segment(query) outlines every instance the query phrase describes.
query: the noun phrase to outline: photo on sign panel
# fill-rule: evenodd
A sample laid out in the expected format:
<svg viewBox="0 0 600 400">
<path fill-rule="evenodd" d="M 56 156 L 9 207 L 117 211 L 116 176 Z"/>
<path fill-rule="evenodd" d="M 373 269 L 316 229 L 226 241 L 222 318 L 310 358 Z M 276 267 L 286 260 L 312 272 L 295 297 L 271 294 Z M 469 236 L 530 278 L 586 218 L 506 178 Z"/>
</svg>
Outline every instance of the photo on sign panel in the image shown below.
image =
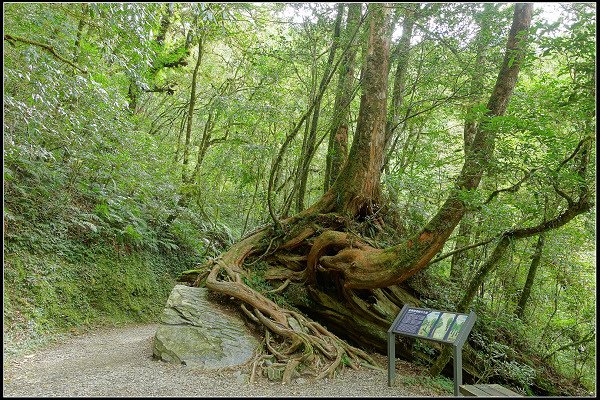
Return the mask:
<svg viewBox="0 0 600 400">
<path fill-rule="evenodd" d="M 433 311 L 429 312 L 423 321 L 420 328 L 418 332 L 418 335 L 424 336 L 428 336 L 429 333 L 434 324 L 437 320 L 441 312 Z"/>
<path fill-rule="evenodd" d="M 468 315 L 458 315 L 455 322 L 451 328 L 451 330 L 448 335 L 447 340 L 450 341 L 454 341 L 457 337 L 464 323 L 467 319 Z"/>
<path fill-rule="evenodd" d="M 433 328 L 432 332 L 430 336 L 432 338 L 440 340 L 443 340 L 447 332 L 456 316 L 456 313 L 443 313 Z"/>
</svg>

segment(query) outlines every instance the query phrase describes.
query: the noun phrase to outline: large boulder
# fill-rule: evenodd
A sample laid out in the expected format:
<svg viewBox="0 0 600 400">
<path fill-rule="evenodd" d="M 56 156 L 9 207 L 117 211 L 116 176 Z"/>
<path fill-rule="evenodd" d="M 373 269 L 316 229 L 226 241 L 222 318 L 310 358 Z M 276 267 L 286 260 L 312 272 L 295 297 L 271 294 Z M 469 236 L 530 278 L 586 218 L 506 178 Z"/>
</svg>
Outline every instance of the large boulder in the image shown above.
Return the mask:
<svg viewBox="0 0 600 400">
<path fill-rule="evenodd" d="M 206 369 L 217 369 L 245 364 L 251 359 L 259 344 L 240 319 L 226 312 L 218 305 L 208 299 L 208 290 L 204 288 L 198 288 L 181 285 L 176 285 L 169 296 L 166 306 L 161 316 L 161 321 L 154 338 L 153 352 L 155 357 L 168 362 L 187 365 L 193 368 Z"/>
</svg>

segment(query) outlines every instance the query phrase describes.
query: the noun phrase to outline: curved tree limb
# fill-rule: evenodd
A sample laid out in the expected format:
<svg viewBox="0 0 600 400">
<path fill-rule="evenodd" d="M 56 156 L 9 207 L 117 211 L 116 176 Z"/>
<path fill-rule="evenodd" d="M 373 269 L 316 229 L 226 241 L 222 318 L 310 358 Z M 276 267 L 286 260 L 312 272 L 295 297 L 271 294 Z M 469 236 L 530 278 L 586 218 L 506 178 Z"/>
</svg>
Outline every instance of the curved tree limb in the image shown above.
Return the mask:
<svg viewBox="0 0 600 400">
<path fill-rule="evenodd" d="M 58 54 L 54 47 L 48 44 L 38 42 L 28 39 L 21 37 L 8 34 L 4 34 L 4 40 L 6 40 L 10 43 L 14 45 L 15 40 L 16 41 L 32 45 L 39 47 L 43 49 L 51 54 L 59 60 L 71 66 L 84 74 L 88 74 L 88 71 L 78 66 L 71 61 L 65 58 Z"/>
<path fill-rule="evenodd" d="M 577 202 L 570 202 L 567 209 L 554 218 L 546 220 L 539 224 L 531 227 L 513 229 L 505 232 L 491 254 L 474 276 L 468 286 L 467 290 L 458 304 L 456 308 L 458 312 L 466 312 L 474 298 L 478 288 L 484 281 L 486 277 L 494 268 L 502 258 L 512 240 L 516 240 L 526 238 L 547 232 L 565 225 L 575 217 L 590 210 L 595 205 L 588 199 L 586 190 L 582 188 L 580 197 Z M 449 361 L 451 357 L 451 352 L 445 348 L 430 369 L 430 374 L 434 376 L 438 375 Z M 582 162 L 587 158 L 585 153 L 582 157 Z"/>
<path fill-rule="evenodd" d="M 494 236 L 494 237 L 469 245 L 456 249 L 441 255 L 430 261 L 429 264 L 437 263 L 438 262 L 448 257 L 466 250 L 484 245 L 489 243 L 495 239 L 499 237 L 500 236 Z"/>
<path fill-rule="evenodd" d="M 491 193 L 483 204 L 487 204 L 491 202 L 497 195 L 503 192 L 515 193 L 519 190 L 521 186 L 525 181 L 531 177 L 531 175 L 539 168 L 533 168 L 525 173 L 522 179 L 521 179 L 516 183 L 510 187 L 496 190 Z"/>
</svg>

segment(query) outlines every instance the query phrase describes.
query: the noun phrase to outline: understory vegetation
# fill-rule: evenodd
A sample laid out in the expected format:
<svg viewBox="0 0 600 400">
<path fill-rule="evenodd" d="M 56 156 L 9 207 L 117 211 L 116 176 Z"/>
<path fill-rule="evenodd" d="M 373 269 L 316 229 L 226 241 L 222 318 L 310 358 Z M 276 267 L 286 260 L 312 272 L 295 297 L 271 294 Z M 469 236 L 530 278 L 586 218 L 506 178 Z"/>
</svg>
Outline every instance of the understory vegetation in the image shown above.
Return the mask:
<svg viewBox="0 0 600 400">
<path fill-rule="evenodd" d="M 596 392 L 596 260 L 595 256 L 596 126 L 596 11 L 594 3 L 376 3 L 5 3 L 4 7 L 3 180 L 3 292 L 4 354 L 16 354 L 54 335 L 110 324 L 156 321 L 175 282 L 182 281 L 228 295 L 264 339 L 252 369 L 268 374 L 265 357 L 275 358 L 283 382 L 296 372 L 315 378 L 333 376 L 340 367 L 356 368 L 373 363 L 368 352 L 385 352 L 386 330 L 404 304 L 460 312 L 476 311 L 478 319 L 464 350 L 465 382 L 502 383 L 526 395 L 583 395 Z M 418 340 L 400 339 L 397 357 L 430 368 L 431 375 L 453 376 L 449 356 L 439 344 Z"/>
</svg>

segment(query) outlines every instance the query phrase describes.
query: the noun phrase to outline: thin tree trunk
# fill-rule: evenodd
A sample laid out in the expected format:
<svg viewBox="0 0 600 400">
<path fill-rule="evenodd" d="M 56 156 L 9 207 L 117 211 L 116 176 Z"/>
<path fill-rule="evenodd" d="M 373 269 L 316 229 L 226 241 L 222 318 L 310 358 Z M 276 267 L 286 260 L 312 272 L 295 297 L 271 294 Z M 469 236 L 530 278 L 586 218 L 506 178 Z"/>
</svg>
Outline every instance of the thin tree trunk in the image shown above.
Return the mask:
<svg viewBox="0 0 600 400">
<path fill-rule="evenodd" d="M 189 158 L 191 143 L 191 138 L 193 123 L 194 110 L 196 99 L 196 93 L 197 77 L 203 54 L 203 41 L 200 37 L 198 44 L 198 54 L 194 70 L 193 70 L 188 111 L 185 141 L 183 152 L 182 182 L 185 183 L 189 182 L 188 171 Z"/>
<path fill-rule="evenodd" d="M 453 255 L 451 259 L 450 280 L 461 287 L 463 283 L 465 262 L 468 258 L 468 252 L 458 252 Z M 471 241 L 470 237 L 472 225 L 472 216 L 467 211 L 459 225 L 459 229 L 454 248 L 455 250 L 461 248 L 468 246 Z"/>
<path fill-rule="evenodd" d="M 321 106 L 321 98 L 318 98 L 314 107 L 309 133 L 305 143 L 303 155 L 300 160 L 299 177 L 296 201 L 296 211 L 301 212 L 305 208 L 304 204 L 306 189 L 310 166 L 316 147 L 316 140 L 318 123 Z M 332 42 L 325 70 L 322 76 L 319 87 L 319 92 L 323 91 L 327 83 L 327 79 L 333 64 L 339 41 L 341 22 L 344 7 L 344 3 L 338 3 L 337 10 L 337 14 L 334 27 Z"/>
<path fill-rule="evenodd" d="M 471 84 L 469 91 L 472 97 L 474 105 L 479 104 L 480 95 L 483 90 L 483 71 L 481 70 L 485 57 L 485 49 L 487 48 L 492 37 L 491 26 L 491 18 L 494 18 L 491 14 L 495 7 L 493 3 L 485 3 L 482 15 L 481 25 L 476 38 L 476 55 L 473 70 Z M 469 151 L 475 136 L 477 125 L 477 120 L 473 118 L 466 118 L 463 135 L 465 154 Z"/>
<path fill-rule="evenodd" d="M 538 239 L 529 269 L 525 285 L 522 292 L 517 305 L 515 313 L 519 319 L 523 319 L 526 304 L 530 296 L 531 291 L 538 267 L 540 263 L 543 249 L 544 245 L 544 235 L 543 233 L 539 235 Z"/>
<path fill-rule="evenodd" d="M 254 206 L 256 199 L 261 178 L 261 163 L 256 162 L 258 166 L 257 169 L 257 175 L 255 183 L 255 186 L 250 206 L 246 214 L 243 227 L 241 232 L 241 236 L 243 237 L 248 225 L 248 223 L 251 212 L 254 208 Z"/>
<path fill-rule="evenodd" d="M 413 81 L 410 98 L 409 105 L 405 111 L 403 119 L 399 121 L 401 125 L 393 127 L 396 134 L 389 137 L 393 140 L 386 151 L 383 169 L 387 171 L 391 159 L 396 150 L 397 144 L 399 140 L 402 136 L 406 136 L 402 144 L 402 148 L 399 152 L 399 159 L 397 163 L 401 175 L 411 163 L 415 156 L 414 152 L 418 143 L 420 127 L 415 127 L 413 124 L 409 125 L 409 120 L 412 110 L 412 105 L 414 97 L 416 93 L 416 88 L 423 70 L 424 59 L 424 53 L 425 47 L 421 45 L 421 52 L 419 61 L 416 67 L 416 72 L 415 77 L 411 80 Z"/>
<path fill-rule="evenodd" d="M 328 144 L 328 149 L 326 157 L 326 166 L 324 182 L 324 192 L 326 192 L 336 179 L 347 157 L 348 148 L 348 121 L 350 104 L 353 98 L 354 74 L 354 67 L 357 48 L 351 43 L 352 48 L 344 57 L 340 67 L 338 82 L 334 104 L 334 119 L 330 130 Z M 348 6 L 348 15 L 345 30 L 345 35 L 346 40 L 351 40 L 360 20 L 361 12 L 361 4 L 357 3 L 353 3 Z"/>
<path fill-rule="evenodd" d="M 415 13 L 417 5 L 413 3 L 412 7 L 406 9 L 402 29 L 402 35 L 398 44 L 397 51 L 398 62 L 396 68 L 392 93 L 392 99 L 388 119 L 386 126 L 385 141 L 385 151 L 389 148 L 393 136 L 399 124 L 404 96 L 408 66 L 410 59 L 410 43 L 412 36 L 413 29 L 415 21 Z"/>
<path fill-rule="evenodd" d="M 128 107 L 129 109 L 132 114 L 136 114 L 137 112 L 137 101 L 139 92 L 139 88 L 138 88 L 134 78 L 130 76 L 130 81 L 128 89 L 128 100 L 129 98 Z"/>
<path fill-rule="evenodd" d="M 81 42 L 83 35 L 83 30 L 86 24 L 85 20 L 85 16 L 88 11 L 88 4 L 82 2 L 81 6 L 82 16 L 78 24 L 75 43 L 75 54 L 73 62 L 78 65 L 81 50 L 80 48 Z"/>
<path fill-rule="evenodd" d="M 202 135 L 201 142 L 199 146 L 196 164 L 191 179 L 193 182 L 199 175 L 201 166 L 208 149 L 210 147 L 211 141 L 212 131 L 214 127 L 216 119 L 218 118 L 218 114 L 214 117 L 214 113 L 211 109 L 207 118 Z"/>
<path fill-rule="evenodd" d="M 486 49 L 491 37 L 490 28 L 490 13 L 495 6 L 490 3 L 485 3 L 480 29 L 475 40 L 477 44 L 476 49 L 476 54 L 470 89 L 471 95 L 477 104 L 483 88 L 483 75 L 478 68 L 482 63 L 484 59 Z M 471 220 L 472 216 L 467 212 L 461 221 L 459 226 L 459 230 L 455 244 L 455 249 L 461 248 L 469 245 L 472 224 Z M 459 252 L 454 255 L 451 260 L 451 264 L 450 279 L 458 284 L 462 283 L 463 270 L 466 259 L 467 253 L 463 252 Z M 477 127 L 477 122 L 474 118 L 469 118 L 464 122 L 463 140 L 465 157 L 467 156 L 474 139 Z"/>
<path fill-rule="evenodd" d="M 185 141 L 183 148 L 182 173 L 182 183 L 187 184 L 191 182 L 193 175 L 188 175 L 188 168 L 190 153 L 192 128 L 193 126 L 193 117 L 196 99 L 196 87 L 198 71 L 201 63 L 203 51 L 203 42 L 202 38 L 199 38 L 198 45 L 198 54 L 194 70 L 193 69 L 189 103 L 188 108 Z M 190 198 L 189 195 L 186 191 L 181 196 L 177 204 L 178 207 L 182 207 L 189 203 Z M 172 214 L 167 217 L 166 222 L 168 226 L 177 218 L 178 212 L 176 209 Z"/>
<path fill-rule="evenodd" d="M 181 141 L 185 128 L 186 114 L 184 110 L 184 114 L 182 119 L 181 120 L 180 126 L 178 134 L 177 141 L 176 149 L 174 157 L 174 162 L 176 165 L 179 161 L 179 155 L 181 151 Z"/>
</svg>

